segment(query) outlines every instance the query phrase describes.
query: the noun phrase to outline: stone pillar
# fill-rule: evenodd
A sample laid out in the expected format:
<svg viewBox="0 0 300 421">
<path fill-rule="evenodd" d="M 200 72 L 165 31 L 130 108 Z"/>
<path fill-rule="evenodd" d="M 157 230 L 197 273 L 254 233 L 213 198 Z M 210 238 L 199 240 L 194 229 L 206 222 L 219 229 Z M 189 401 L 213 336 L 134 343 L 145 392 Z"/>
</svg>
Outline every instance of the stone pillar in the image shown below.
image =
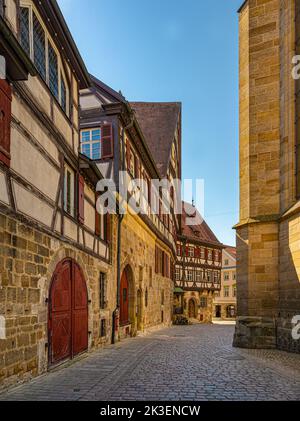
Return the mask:
<svg viewBox="0 0 300 421">
<path fill-rule="evenodd" d="M 236 227 L 237 231 L 237 256 L 238 314 L 233 346 L 257 348 L 276 348 L 276 325 L 275 320 L 278 310 L 278 263 L 280 196 L 280 59 L 279 42 L 280 20 L 280 0 L 273 0 L 259 3 L 255 0 L 248 0 L 240 11 L 239 21 L 240 53 L 240 220 Z"/>
</svg>

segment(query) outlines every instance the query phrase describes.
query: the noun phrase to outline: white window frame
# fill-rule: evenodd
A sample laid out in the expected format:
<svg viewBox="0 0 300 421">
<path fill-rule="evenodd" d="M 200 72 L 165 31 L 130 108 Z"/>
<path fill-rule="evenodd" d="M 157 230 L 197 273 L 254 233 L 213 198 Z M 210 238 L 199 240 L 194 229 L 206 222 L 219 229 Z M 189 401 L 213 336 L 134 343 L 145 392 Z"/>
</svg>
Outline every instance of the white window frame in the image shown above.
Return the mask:
<svg viewBox="0 0 300 421">
<path fill-rule="evenodd" d="M 58 102 L 66 115 L 69 116 L 69 110 L 70 96 L 69 87 L 66 78 L 64 69 L 62 63 L 62 59 L 58 49 L 57 48 L 45 25 L 43 20 L 34 5 L 25 1 L 20 3 L 21 8 L 29 8 L 29 34 L 30 54 L 30 58 L 34 64 L 34 53 L 33 30 L 33 11 L 38 20 L 45 34 L 45 44 L 46 78 L 46 83 L 50 91 L 49 82 L 49 53 L 48 44 L 50 43 L 57 56 L 58 64 L 58 89 L 59 97 Z M 63 110 L 61 103 L 61 78 L 63 78 L 65 84 L 66 90 L 66 110 Z M 52 96 L 57 100 L 54 96 L 50 90 Z"/>
<path fill-rule="evenodd" d="M 192 270 L 188 270 L 187 275 L 187 280 L 190 282 L 194 281 L 193 280 L 193 271 Z"/>
<path fill-rule="evenodd" d="M 190 246 L 189 247 L 189 257 L 192 257 L 193 258 L 195 254 L 194 247 Z"/>
<path fill-rule="evenodd" d="M 93 160 L 100 160 L 102 157 L 102 129 L 100 126 L 98 127 L 87 129 L 82 129 L 80 133 L 80 143 L 81 153 L 85 155 L 85 153 L 83 151 L 84 148 L 82 147 L 85 145 L 89 145 L 90 149 L 90 154 L 89 158 Z M 98 158 L 93 158 L 92 150 L 93 150 L 92 146 L 95 144 L 99 144 L 100 146 L 100 157 Z M 100 140 L 93 140 L 92 138 L 92 134 L 94 131 L 98 131 L 99 130 L 100 132 Z M 90 133 L 90 140 L 88 141 L 84 141 L 83 138 L 83 134 L 86 133 Z"/>
</svg>

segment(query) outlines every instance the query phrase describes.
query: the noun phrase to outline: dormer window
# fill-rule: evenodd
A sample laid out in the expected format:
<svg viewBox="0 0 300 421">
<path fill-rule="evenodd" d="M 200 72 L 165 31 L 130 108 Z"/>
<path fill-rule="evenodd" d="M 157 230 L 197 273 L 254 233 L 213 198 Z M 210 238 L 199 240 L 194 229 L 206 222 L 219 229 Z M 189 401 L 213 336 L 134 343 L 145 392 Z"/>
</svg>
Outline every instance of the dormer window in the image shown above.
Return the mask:
<svg viewBox="0 0 300 421">
<path fill-rule="evenodd" d="M 69 91 L 67 86 L 66 79 L 62 64 L 60 55 L 53 42 L 42 20 L 33 6 L 25 5 L 20 7 L 20 32 L 19 37 L 21 45 L 33 62 L 39 74 L 48 86 L 52 94 L 56 99 L 65 113 L 68 115 Z"/>
</svg>

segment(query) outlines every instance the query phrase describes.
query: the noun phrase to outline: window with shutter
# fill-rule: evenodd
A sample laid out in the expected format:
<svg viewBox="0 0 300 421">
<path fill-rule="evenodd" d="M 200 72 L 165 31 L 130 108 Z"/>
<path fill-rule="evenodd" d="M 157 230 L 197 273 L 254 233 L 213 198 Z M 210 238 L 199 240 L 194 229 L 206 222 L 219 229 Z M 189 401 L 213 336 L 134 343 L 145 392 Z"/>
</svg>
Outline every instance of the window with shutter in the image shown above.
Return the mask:
<svg viewBox="0 0 300 421">
<path fill-rule="evenodd" d="M 78 189 L 79 189 L 78 194 L 78 213 L 79 221 L 80 223 L 84 223 L 84 182 L 84 178 L 80 175 L 79 174 Z"/>
<path fill-rule="evenodd" d="M 12 101 L 11 92 L 11 88 L 9 84 L 6 80 L 0 80 L 0 161 L 4 163 L 5 165 L 10 166 L 10 143 L 11 121 L 11 99 Z"/>
</svg>

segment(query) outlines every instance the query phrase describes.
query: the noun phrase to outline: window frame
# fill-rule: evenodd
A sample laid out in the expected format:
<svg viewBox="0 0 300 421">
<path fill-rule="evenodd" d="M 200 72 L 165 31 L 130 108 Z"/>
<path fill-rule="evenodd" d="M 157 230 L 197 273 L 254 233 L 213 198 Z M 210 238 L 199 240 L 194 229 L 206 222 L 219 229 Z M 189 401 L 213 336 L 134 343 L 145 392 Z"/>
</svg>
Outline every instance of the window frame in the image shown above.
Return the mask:
<svg viewBox="0 0 300 421">
<path fill-rule="evenodd" d="M 100 161 L 102 158 L 103 153 L 102 140 L 103 136 L 102 135 L 102 127 L 100 126 L 98 127 L 86 129 L 82 129 L 80 132 L 80 149 L 82 154 L 86 156 L 90 159 L 94 161 Z M 93 155 L 93 145 L 97 145 L 98 143 L 100 146 L 100 153 L 99 158 L 94 158 Z M 94 140 L 93 139 L 93 132 L 95 132 L 96 131 L 100 131 L 100 139 Z M 88 141 L 83 140 L 83 139 L 82 135 L 85 133 L 89 133 L 90 134 L 89 139 Z M 88 155 L 82 150 L 84 150 L 83 146 L 85 146 L 88 145 L 89 147 L 90 154 Z"/>
<path fill-rule="evenodd" d="M 224 286 L 224 292 L 223 290 L 224 295 L 224 298 L 229 298 L 230 296 L 230 290 L 229 286 Z"/>
<path fill-rule="evenodd" d="M 23 0 L 20 4 L 20 9 L 25 8 L 29 10 L 29 55 L 30 58 L 37 70 L 38 74 L 41 79 L 47 86 L 52 96 L 56 101 L 64 113 L 69 119 L 70 115 L 70 87 L 66 77 L 63 64 L 63 60 L 59 51 L 55 43 L 38 11 L 34 5 L 29 3 Z M 45 36 L 45 56 L 46 74 L 46 78 L 44 79 L 37 67 L 34 60 L 34 48 L 33 25 L 33 15 L 34 13 L 40 25 L 44 32 Z M 49 74 L 49 43 L 57 56 L 58 76 L 58 97 L 57 99 L 50 89 Z M 61 80 L 63 80 L 66 90 L 66 110 L 62 107 L 61 98 Z M 18 33 L 20 45 L 24 48 L 22 44 L 20 39 L 21 29 L 19 29 Z"/>
<path fill-rule="evenodd" d="M 73 218 L 76 218 L 76 173 L 74 169 L 66 162 L 64 164 L 64 173 L 63 194 L 63 208 L 65 213 Z M 67 179 L 66 175 L 68 171 L 74 177 L 71 177 L 71 187 L 73 185 L 73 189 L 70 189 L 71 194 L 70 199 L 70 204 L 71 212 L 68 211 L 68 203 L 67 205 L 68 196 L 67 198 L 68 193 L 66 187 Z M 73 179 L 73 183 L 72 182 Z"/>
</svg>

